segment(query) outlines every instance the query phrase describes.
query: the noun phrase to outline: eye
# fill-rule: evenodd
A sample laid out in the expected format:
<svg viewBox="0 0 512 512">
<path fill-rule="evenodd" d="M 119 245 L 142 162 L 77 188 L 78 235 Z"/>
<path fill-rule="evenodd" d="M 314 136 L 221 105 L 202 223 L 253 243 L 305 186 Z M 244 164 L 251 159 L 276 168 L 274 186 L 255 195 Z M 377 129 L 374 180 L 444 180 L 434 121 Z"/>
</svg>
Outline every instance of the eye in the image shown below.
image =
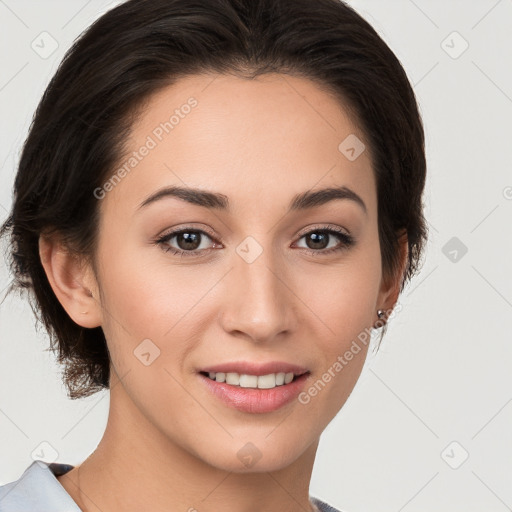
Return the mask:
<svg viewBox="0 0 512 512">
<path fill-rule="evenodd" d="M 319 255 L 323 255 L 347 249 L 353 245 L 355 241 L 353 237 L 344 231 L 337 227 L 323 227 L 313 229 L 302 235 L 300 239 L 305 239 L 306 247 L 301 247 L 306 249 L 310 254 Z M 335 242 L 337 238 L 338 243 Z"/>
<path fill-rule="evenodd" d="M 202 253 L 209 252 L 211 248 L 208 247 L 208 240 L 212 241 L 213 239 L 209 234 L 202 230 L 190 228 L 182 228 L 182 229 L 171 232 L 159 238 L 155 242 L 163 247 L 164 252 L 170 252 L 173 254 L 183 256 L 198 256 Z M 179 247 L 173 247 L 172 243 L 178 246 Z"/>
</svg>

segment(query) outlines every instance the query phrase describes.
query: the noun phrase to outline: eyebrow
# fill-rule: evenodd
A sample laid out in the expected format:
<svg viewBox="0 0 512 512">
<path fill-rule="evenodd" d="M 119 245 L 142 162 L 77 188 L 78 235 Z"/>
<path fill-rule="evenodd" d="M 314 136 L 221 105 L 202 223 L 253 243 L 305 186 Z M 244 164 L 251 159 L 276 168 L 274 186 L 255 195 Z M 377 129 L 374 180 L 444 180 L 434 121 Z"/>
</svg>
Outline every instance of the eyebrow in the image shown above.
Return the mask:
<svg viewBox="0 0 512 512">
<path fill-rule="evenodd" d="M 230 207 L 229 198 L 224 194 L 193 188 L 178 186 L 170 186 L 159 190 L 148 197 L 139 205 L 138 210 L 164 198 L 171 197 L 177 198 L 192 204 L 211 209 L 229 211 Z M 330 187 L 314 191 L 306 191 L 293 197 L 288 208 L 288 212 L 303 210 L 323 205 L 334 200 L 350 200 L 358 204 L 367 216 L 367 210 L 366 205 L 361 197 L 351 189 L 345 186 L 340 186 L 336 187 Z"/>
</svg>

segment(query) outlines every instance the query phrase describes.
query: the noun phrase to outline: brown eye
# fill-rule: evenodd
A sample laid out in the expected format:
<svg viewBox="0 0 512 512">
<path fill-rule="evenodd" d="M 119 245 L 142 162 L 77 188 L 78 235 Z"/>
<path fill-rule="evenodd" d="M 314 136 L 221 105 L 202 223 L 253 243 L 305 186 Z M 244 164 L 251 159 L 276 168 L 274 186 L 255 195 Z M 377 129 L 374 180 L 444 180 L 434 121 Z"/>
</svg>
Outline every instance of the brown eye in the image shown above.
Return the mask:
<svg viewBox="0 0 512 512">
<path fill-rule="evenodd" d="M 301 246 L 309 251 L 308 252 L 316 254 L 327 254 L 348 248 L 354 244 L 354 240 L 352 236 L 340 230 L 329 228 L 331 229 L 315 229 L 301 236 L 301 239 L 305 239 L 306 246 Z"/>
<path fill-rule="evenodd" d="M 192 232 L 182 232 L 173 236 L 172 238 L 176 238 L 176 242 L 180 249 L 187 250 L 196 250 L 200 245 L 202 235 L 198 232 Z"/>
<path fill-rule="evenodd" d="M 212 238 L 208 234 L 201 230 L 184 228 L 180 230 L 169 233 L 158 239 L 156 243 L 163 246 L 164 251 L 183 256 L 199 256 L 203 253 L 209 252 L 212 247 L 208 247 L 208 240 L 212 241 Z"/>
<path fill-rule="evenodd" d="M 310 249 L 325 249 L 330 240 L 331 236 L 326 232 L 322 232 L 316 231 L 318 232 L 313 232 L 307 235 L 306 236 L 306 243 Z"/>
</svg>

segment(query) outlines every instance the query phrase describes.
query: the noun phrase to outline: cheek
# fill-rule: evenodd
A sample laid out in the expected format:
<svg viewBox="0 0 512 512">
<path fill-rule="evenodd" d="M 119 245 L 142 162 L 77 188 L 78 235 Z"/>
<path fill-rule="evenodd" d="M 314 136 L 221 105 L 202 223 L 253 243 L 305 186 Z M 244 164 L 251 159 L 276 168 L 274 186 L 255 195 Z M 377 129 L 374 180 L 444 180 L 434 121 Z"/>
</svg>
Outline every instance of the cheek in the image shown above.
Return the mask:
<svg viewBox="0 0 512 512">
<path fill-rule="evenodd" d="M 305 398 L 310 401 L 310 410 L 319 414 L 322 409 L 330 411 L 326 415 L 334 415 L 344 403 L 352 391 L 358 379 L 366 358 L 376 312 L 375 310 L 381 275 L 379 246 L 368 244 L 345 258 L 341 264 L 334 266 L 316 266 L 313 280 L 311 270 L 301 273 L 302 277 L 297 283 L 297 295 L 307 297 L 306 309 L 310 325 L 316 325 L 315 335 L 319 366 L 315 382 Z"/>
<path fill-rule="evenodd" d="M 132 336 L 146 336 L 152 335 L 159 337 L 166 333 L 199 299 L 204 292 L 203 288 L 208 284 L 198 279 L 198 273 L 186 268 L 170 264 L 166 265 L 165 258 L 158 254 L 156 248 L 140 248 L 133 246 L 119 249 L 115 255 L 106 248 L 103 257 L 105 271 L 102 281 L 104 285 L 106 304 L 114 319 L 128 330 Z M 158 258 L 153 257 L 157 254 Z"/>
<path fill-rule="evenodd" d="M 103 270 L 101 278 L 103 295 L 104 317 L 103 327 L 114 366 L 120 375 L 130 370 L 141 371 L 141 362 L 136 356 L 149 351 L 151 358 L 158 355 L 151 364 L 152 375 L 163 372 L 162 368 L 179 368 L 187 355 L 201 338 L 201 332 L 208 323 L 207 317 L 211 310 L 204 306 L 208 303 L 207 294 L 222 277 L 222 272 L 200 271 L 200 267 L 170 264 L 154 249 L 138 250 L 134 248 L 122 250 L 120 246 L 115 252 L 105 247 L 102 255 Z"/>
<path fill-rule="evenodd" d="M 374 321 L 376 302 L 380 284 L 380 262 L 378 253 L 361 249 L 350 254 L 342 262 L 332 265 L 316 265 L 296 274 L 296 292 L 299 297 L 306 297 L 305 304 L 306 310 L 310 310 L 311 318 L 315 317 L 324 326 L 325 339 L 331 341 L 334 348 L 354 338 Z"/>
<path fill-rule="evenodd" d="M 328 279 L 324 280 L 323 292 L 318 289 L 308 291 L 308 306 L 322 321 L 325 327 L 327 336 L 338 340 L 345 340 L 354 336 L 362 328 L 366 327 L 370 314 L 374 288 L 350 275 L 350 278 Z M 316 283 L 320 284 L 321 280 L 317 278 Z"/>
<path fill-rule="evenodd" d="M 308 296 L 308 308 L 312 310 L 310 324 L 318 327 L 313 331 L 317 364 L 314 377 L 299 398 L 300 403 L 304 405 L 303 411 L 313 422 L 315 418 L 322 418 L 329 421 L 339 412 L 352 392 L 358 380 L 365 362 L 371 337 L 375 291 L 375 283 L 367 272 L 351 272 L 346 268 L 338 273 L 337 278 L 326 276 L 314 282 L 323 285 L 323 292 L 318 288 L 310 289 Z"/>
</svg>

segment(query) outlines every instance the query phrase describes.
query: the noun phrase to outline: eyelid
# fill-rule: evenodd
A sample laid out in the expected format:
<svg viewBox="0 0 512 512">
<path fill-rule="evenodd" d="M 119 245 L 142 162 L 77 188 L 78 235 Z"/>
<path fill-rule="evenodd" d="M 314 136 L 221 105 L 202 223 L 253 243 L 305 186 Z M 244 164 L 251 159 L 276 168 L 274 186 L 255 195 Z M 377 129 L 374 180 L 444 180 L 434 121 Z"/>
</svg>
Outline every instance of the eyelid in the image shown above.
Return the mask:
<svg viewBox="0 0 512 512">
<path fill-rule="evenodd" d="M 332 230 L 345 235 L 348 237 L 352 237 L 349 231 L 337 225 L 327 223 L 329 224 L 321 224 L 309 226 L 300 232 L 297 236 L 300 238 L 305 235 L 313 231 L 321 231 Z"/>
<path fill-rule="evenodd" d="M 182 232 L 191 231 L 204 232 L 214 241 L 222 242 L 221 238 L 211 229 L 205 225 L 201 225 L 199 226 L 185 225 L 182 227 L 173 227 L 166 230 L 157 236 L 156 239 L 161 239 L 170 235 L 176 236 Z"/>
</svg>

